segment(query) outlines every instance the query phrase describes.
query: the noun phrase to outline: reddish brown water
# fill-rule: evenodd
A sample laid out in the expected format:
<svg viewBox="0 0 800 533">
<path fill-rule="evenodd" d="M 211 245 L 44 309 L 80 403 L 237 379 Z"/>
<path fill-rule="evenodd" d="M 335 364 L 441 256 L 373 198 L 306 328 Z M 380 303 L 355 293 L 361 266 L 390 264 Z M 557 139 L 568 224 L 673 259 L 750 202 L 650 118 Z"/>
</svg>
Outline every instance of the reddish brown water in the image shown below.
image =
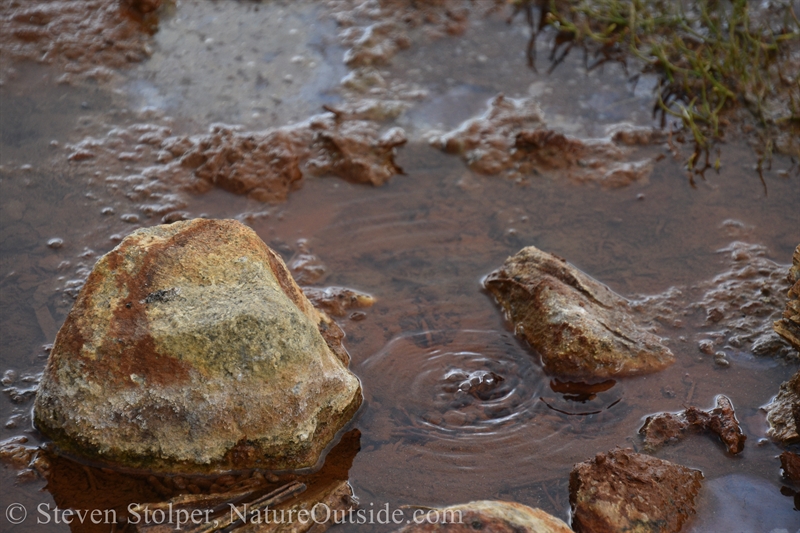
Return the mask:
<svg viewBox="0 0 800 533">
<path fill-rule="evenodd" d="M 515 339 L 494 302 L 481 288 L 481 278 L 528 244 L 558 254 L 623 295 L 636 297 L 701 283 L 731 268 L 731 252 L 720 251 L 735 240 L 765 246 L 767 258 L 785 266 L 800 238 L 800 182 L 797 173 L 765 172 L 764 185 L 752 170 L 756 158 L 744 143 L 722 146 L 722 169 L 691 186 L 679 160 L 661 159 L 649 180 L 614 190 L 539 177 L 521 185 L 502 178 L 474 175 L 458 158 L 440 153 L 415 139 L 399 152 L 398 161 L 406 173 L 380 188 L 355 185 L 333 178 L 311 179 L 284 204 L 273 207 L 217 190 L 190 198 L 186 211 L 193 215 L 242 219 L 288 260 L 304 246 L 325 264 L 328 274 L 318 284 L 346 286 L 373 294 L 377 301 L 362 320 L 341 319 L 354 372 L 362 379 L 366 402 L 354 426 L 361 431 L 360 450 L 352 461 L 348 478 L 363 507 L 455 504 L 477 499 L 508 499 L 531 505 L 568 520 L 568 476 L 573 464 L 618 446 L 641 447 L 637 431 L 648 413 L 681 410 L 687 403 L 710 408 L 717 393 L 730 396 L 748 439 L 744 453 L 730 458 L 716 438 L 694 436 L 658 451 L 657 456 L 704 471 L 705 483 L 697 516 L 688 532 L 797 531 L 800 519 L 792 498 L 782 495 L 777 445 L 764 439 L 766 424 L 761 408 L 798 368 L 797 360 L 755 356 L 746 349 L 727 349 L 731 366 L 723 368 L 697 349 L 700 319 L 690 313 L 679 327 L 660 327 L 679 362 L 667 370 L 650 376 L 619 380 L 580 399 L 543 373 L 534 353 Z M 2 439 L 25 434 L 35 445 L 40 437 L 29 427 L 32 392 L 48 355 L 42 346 L 51 343 L 72 302 L 65 290 L 78 283 L 97 258 L 134 228 L 158 223 L 98 177 L 82 175 L 74 165 L 51 166 L 47 161 L 86 131 L 104 132 L 113 125 L 133 122 L 130 97 L 89 85 L 74 87 L 55 84 L 53 71 L 21 65 L 2 84 L 1 272 L 2 340 L 0 371 L 10 371 L 0 405 Z M 630 92 L 612 71 L 584 83 L 576 60 L 549 77 L 524 70 L 524 32 L 497 19 L 479 23 L 476 32 L 419 46 L 394 58 L 393 76 L 419 83 L 431 93 L 400 120 L 415 137 L 431 126 L 449 127 L 482 111 L 486 100 L 501 90 L 512 96 L 541 91 L 545 111 L 562 115 L 556 122 L 584 132 L 582 124 L 624 119 L 647 122 L 642 94 Z M 15 468 L 4 466 L 0 483 L 0 508 L 19 501 L 33 514 L 37 504 L 57 502 L 41 480 L 17 481 Z M 225 117 L 225 106 L 193 115 L 178 105 L 167 109 L 185 131 L 199 131 L 208 116 Z M 303 85 L 312 94 L 295 106 L 302 111 L 330 98 L 324 77 Z M 12 527 L 0 516 L 3 531 L 67 531 L 67 525 L 25 523 Z M 268 119 L 249 116 L 250 127 L 275 125 L 296 111 L 291 110 Z M 457 58 L 496 54 L 504 60 L 458 66 Z M 318 55 L 334 72 L 341 68 L 339 55 Z M 101 490 L 75 475 L 75 492 Z M 494 46 L 518 45 L 519 54 L 502 55 Z M 225 16 L 241 16 L 242 4 L 224 6 Z M 774 171 L 789 169 L 792 162 L 776 157 Z M 308 42 L 334 41 L 327 29 Z M 364 531 L 366 526 L 339 526 L 336 531 Z M 125 213 L 139 216 L 138 224 L 120 220 Z M 60 248 L 47 246 L 53 237 L 64 240 Z"/>
</svg>

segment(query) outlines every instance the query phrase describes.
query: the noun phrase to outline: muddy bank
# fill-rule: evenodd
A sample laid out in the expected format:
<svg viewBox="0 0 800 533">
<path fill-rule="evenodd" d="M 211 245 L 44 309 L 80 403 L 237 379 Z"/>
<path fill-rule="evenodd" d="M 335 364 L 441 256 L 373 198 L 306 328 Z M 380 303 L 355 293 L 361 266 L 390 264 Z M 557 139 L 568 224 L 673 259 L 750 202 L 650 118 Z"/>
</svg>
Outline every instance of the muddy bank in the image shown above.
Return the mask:
<svg viewBox="0 0 800 533">
<path fill-rule="evenodd" d="M 481 17 L 500 10 L 506 3 L 501 0 L 481 0 L 477 2 L 460 0 L 440 0 L 422 3 L 406 0 L 386 0 L 365 3 L 348 0 L 335 0 L 328 3 L 332 16 L 341 28 L 340 37 L 344 45 L 350 47 L 343 60 L 350 68 L 388 64 L 395 54 L 422 38 L 429 39 L 450 35 L 462 35 L 468 27 L 470 17 Z"/>
<path fill-rule="evenodd" d="M 102 139 L 89 138 L 68 147 L 68 159 L 84 173 L 97 173 L 113 189 L 118 190 L 131 200 L 138 203 L 138 209 L 149 216 L 162 216 L 165 222 L 182 218 L 180 213 L 169 215 L 186 207 L 187 201 L 182 193 L 202 193 L 214 186 L 260 201 L 276 203 L 285 201 L 291 191 L 300 187 L 305 175 L 334 175 L 356 183 L 381 185 L 403 170 L 395 163 L 395 148 L 407 142 L 400 128 L 381 129 L 377 123 L 363 120 L 347 120 L 333 113 L 315 116 L 302 123 L 256 132 L 248 132 L 239 127 L 219 124 L 211 126 L 208 134 L 174 136 L 169 124 L 147 123 L 112 129 Z"/>
<path fill-rule="evenodd" d="M 161 1 L 155 0 L 44 0 L 34 3 L 15 1 L 4 2 L 0 8 L 0 50 L 3 56 L 3 64 L 7 69 L 9 60 L 24 59 L 52 65 L 65 73 L 59 80 L 66 82 L 82 78 L 108 80 L 116 76 L 115 71 L 145 60 L 151 53 L 149 42 L 151 33 L 156 29 L 157 19 L 154 13 Z"/>
<path fill-rule="evenodd" d="M 632 155 L 626 144 L 649 143 L 651 138 L 660 137 L 651 133 L 637 136 L 635 131 L 621 130 L 614 135 L 614 140 L 622 140 L 619 144 L 611 139 L 581 140 L 568 136 L 548 128 L 539 106 L 532 98 L 512 99 L 501 95 L 492 99 L 485 114 L 465 122 L 456 130 L 431 139 L 432 145 L 449 153 L 461 156 L 471 169 L 481 174 L 494 175 L 499 174 L 526 180 L 531 176 L 546 175 L 565 178 L 580 182 L 595 182 L 608 187 L 621 187 L 648 178 L 652 169 L 652 160 L 630 161 Z"/>
<path fill-rule="evenodd" d="M 692 327 L 698 329 L 693 338 L 699 352 L 720 366 L 727 367 L 732 357 L 751 353 L 760 356 L 775 356 L 796 359 L 799 353 L 772 331 L 772 323 L 782 315 L 787 291 L 786 266 L 769 259 L 767 249 L 762 246 L 736 241 L 718 251 L 728 262 L 728 268 L 711 279 L 689 286 L 677 286 L 661 294 L 639 298 L 634 301 L 634 306 L 654 320 L 676 328 Z M 727 219 L 724 224 L 733 227 L 741 227 L 742 222 Z"/>
</svg>

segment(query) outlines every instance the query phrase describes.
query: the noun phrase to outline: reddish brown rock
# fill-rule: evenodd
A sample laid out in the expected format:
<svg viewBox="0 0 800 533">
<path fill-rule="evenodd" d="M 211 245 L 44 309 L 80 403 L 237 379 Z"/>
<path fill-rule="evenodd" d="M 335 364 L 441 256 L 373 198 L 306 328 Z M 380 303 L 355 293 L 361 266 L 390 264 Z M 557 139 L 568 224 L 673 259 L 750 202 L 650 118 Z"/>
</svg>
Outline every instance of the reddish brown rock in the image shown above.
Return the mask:
<svg viewBox="0 0 800 533">
<path fill-rule="evenodd" d="M 640 533 L 677 533 L 695 510 L 695 500 L 701 487 L 702 472 L 649 456 L 635 453 L 629 449 L 617 449 L 604 454 L 598 454 L 594 459 L 575 465 L 570 476 L 570 499 L 573 515 L 573 529 L 579 533 L 607 533 L 628 531 Z"/>
<path fill-rule="evenodd" d="M 784 444 L 790 444 L 800 441 L 800 370 L 789 380 L 781 384 L 778 394 L 769 404 L 764 407 L 767 413 L 767 421 L 769 425 L 767 435 Z"/>
<path fill-rule="evenodd" d="M 516 333 L 530 343 L 541 355 L 545 370 L 554 375 L 576 379 L 599 378 L 649 373 L 663 369 L 674 362 L 674 355 L 662 344 L 660 339 L 637 324 L 634 319 L 634 313 L 627 301 L 562 259 L 531 246 L 523 249 L 485 279 L 485 287 L 496 297 L 514 326 Z"/>
<path fill-rule="evenodd" d="M 800 351 L 800 245 L 798 245 L 793 256 L 793 265 L 790 270 L 787 278 L 792 285 L 788 293 L 789 300 L 786 305 L 786 308 L 781 319 L 775 322 L 773 326 L 775 331 L 792 344 L 796 350 Z"/>
<path fill-rule="evenodd" d="M 360 382 L 346 368 L 348 357 L 341 345 L 341 332 L 328 317 L 315 310 L 292 279 L 281 259 L 250 229 L 236 221 L 195 219 L 135 231 L 97 262 L 57 336 L 34 404 L 35 425 L 63 450 L 85 458 L 121 466 L 165 472 L 212 473 L 232 469 L 256 468 L 284 470 L 312 467 L 361 404 Z"/>
<path fill-rule="evenodd" d="M 678 414 L 664 413 L 647 418 L 644 425 L 639 431 L 644 437 L 645 446 L 648 451 L 654 451 L 668 442 L 682 439 L 686 434 L 687 430 L 700 431 L 709 431 L 719 436 L 720 440 L 724 443 L 728 452 L 732 454 L 737 454 L 743 452 L 746 437 L 743 433 L 735 416 L 733 405 L 727 397 L 720 395 L 716 397 L 716 407 L 706 412 L 696 407 L 689 407 L 683 412 Z"/>
<path fill-rule="evenodd" d="M 657 450 L 667 443 L 675 442 L 684 438 L 686 432 L 689 426 L 683 414 L 661 413 L 662 414 L 648 417 L 639 432 L 643 436 L 645 451 L 652 452 Z"/>
<path fill-rule="evenodd" d="M 442 532 L 455 533 L 481 531 L 489 533 L 571 533 L 570 528 L 561 520 L 543 511 L 513 502 L 497 501 L 477 501 L 443 508 L 430 509 L 417 517 L 421 520 L 430 514 L 430 518 L 419 524 L 414 524 L 403 527 L 396 533 L 429 533 Z"/>
<path fill-rule="evenodd" d="M 800 482 L 800 455 L 787 451 L 780 454 L 781 468 L 783 469 L 783 473 L 785 477 L 797 483 Z"/>
</svg>

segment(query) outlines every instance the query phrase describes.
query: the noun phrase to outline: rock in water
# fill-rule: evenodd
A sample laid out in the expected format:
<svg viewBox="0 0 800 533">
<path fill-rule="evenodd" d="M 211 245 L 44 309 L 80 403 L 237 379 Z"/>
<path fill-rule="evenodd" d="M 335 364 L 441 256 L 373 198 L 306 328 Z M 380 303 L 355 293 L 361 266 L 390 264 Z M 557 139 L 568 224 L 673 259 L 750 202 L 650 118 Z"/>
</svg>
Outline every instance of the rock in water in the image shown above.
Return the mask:
<svg viewBox="0 0 800 533">
<path fill-rule="evenodd" d="M 764 407 L 767 413 L 767 421 L 769 425 L 767 435 L 785 445 L 800 442 L 800 370 L 789 380 L 781 384 L 778 394 L 771 402 Z"/>
<path fill-rule="evenodd" d="M 201 473 L 243 468 L 296 469 L 314 466 L 335 436 L 359 408 L 362 399 L 359 380 L 347 369 L 347 354 L 339 344 L 335 324 L 315 310 L 292 279 L 282 260 L 250 229 L 235 220 L 194 220 L 137 230 L 98 261 L 57 336 L 35 401 L 35 425 L 64 451 L 115 465 L 166 472 Z"/>
<path fill-rule="evenodd" d="M 788 300 L 782 319 L 773 323 L 774 330 L 792 344 L 800 352 L 800 245 L 798 245 L 793 255 L 793 265 L 790 270 L 788 276 L 789 281 L 793 284 L 788 293 L 789 301 Z"/>
<path fill-rule="evenodd" d="M 426 520 L 422 523 L 410 525 L 400 529 L 397 533 L 424 533 L 447 532 L 452 533 L 482 531 L 494 533 L 571 533 L 571 529 L 561 520 L 550 515 L 544 511 L 513 502 L 495 501 L 477 501 L 438 509 L 431 509 L 418 515 L 417 520 Z"/>
<path fill-rule="evenodd" d="M 627 301 L 560 258 L 530 246 L 506 260 L 505 264 L 486 278 L 485 286 L 497 299 L 514 325 L 515 332 L 532 345 L 541 355 L 545 369 L 553 375 L 575 379 L 600 378 L 648 373 L 663 369 L 674 362 L 674 356 L 658 337 L 644 330 L 633 321 L 631 308 Z"/>
<path fill-rule="evenodd" d="M 573 514 L 573 529 L 579 533 L 602 533 L 626 531 L 640 533 L 678 533 L 686 520 L 695 512 L 694 501 L 701 487 L 701 472 L 646 455 L 635 453 L 631 450 L 617 449 L 604 454 L 598 454 L 594 459 L 575 465 L 570 475 L 570 498 Z"/>
<path fill-rule="evenodd" d="M 720 439 L 725 445 L 728 453 L 737 454 L 743 452 L 747 436 L 743 433 L 735 415 L 733 405 L 729 398 L 719 394 L 716 398 L 716 407 L 707 411 L 691 406 L 687 407 L 683 412 L 677 414 L 663 413 L 648 417 L 639 432 L 644 438 L 645 450 L 649 452 L 655 451 L 668 442 L 682 439 L 686 434 L 686 430 L 703 431 L 709 431 L 718 435 Z"/>
</svg>

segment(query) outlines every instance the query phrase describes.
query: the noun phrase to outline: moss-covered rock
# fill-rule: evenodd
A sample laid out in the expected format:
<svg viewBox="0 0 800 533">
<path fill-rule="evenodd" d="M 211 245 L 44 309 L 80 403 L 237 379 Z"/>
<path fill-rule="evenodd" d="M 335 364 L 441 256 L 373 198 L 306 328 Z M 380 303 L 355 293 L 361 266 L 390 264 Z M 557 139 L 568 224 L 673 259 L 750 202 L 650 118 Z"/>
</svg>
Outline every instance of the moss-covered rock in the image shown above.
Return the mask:
<svg viewBox="0 0 800 533">
<path fill-rule="evenodd" d="M 121 466 L 171 472 L 210 472 L 242 468 L 297 469 L 315 466 L 332 440 L 361 405 L 360 381 L 347 369 L 348 357 L 341 345 L 341 331 L 325 316 L 316 311 L 295 284 L 281 259 L 264 244 L 252 230 L 233 220 L 195 220 L 136 230 L 97 262 L 56 339 L 35 403 L 35 425 L 66 452 Z"/>
</svg>

